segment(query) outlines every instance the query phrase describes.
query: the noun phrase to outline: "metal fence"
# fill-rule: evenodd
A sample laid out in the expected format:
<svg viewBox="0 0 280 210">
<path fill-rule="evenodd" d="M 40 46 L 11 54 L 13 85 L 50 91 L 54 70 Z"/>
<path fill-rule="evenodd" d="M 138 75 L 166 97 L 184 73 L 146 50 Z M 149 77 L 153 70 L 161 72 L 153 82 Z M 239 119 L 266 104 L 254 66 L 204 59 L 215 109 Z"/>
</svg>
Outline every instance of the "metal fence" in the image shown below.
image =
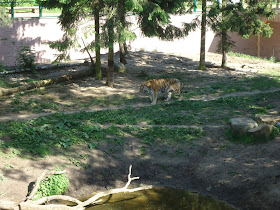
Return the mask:
<svg viewBox="0 0 280 210">
<path fill-rule="evenodd" d="M 52 17 L 58 17 L 60 13 L 57 13 L 57 15 L 47 15 L 50 13 L 44 13 L 43 15 L 43 6 L 45 2 L 46 1 L 22 1 L 18 2 L 14 1 L 9 1 L 11 2 L 0 2 L 0 7 L 4 7 L 10 14 L 12 19 L 19 18 L 33 18 Z M 32 15 L 28 15 L 28 11 L 30 10 L 37 16 Z"/>
<path fill-rule="evenodd" d="M 59 13 L 57 13 L 50 15 L 50 13 L 43 13 L 44 3 L 45 5 L 46 1 L 39 1 L 41 0 L 35 1 L 22 1 L 18 2 L 13 0 L 11 1 L 0 2 L 0 7 L 5 7 L 5 8 L 10 14 L 12 19 L 19 18 L 33 18 L 52 17 L 57 17 L 61 14 Z M 201 1 L 199 0 L 194 0 L 195 8 L 194 7 L 194 12 L 201 12 Z M 36 16 L 32 15 L 27 15 L 27 11 L 31 9 L 33 11 L 32 12 L 36 14 Z M 218 2 L 221 0 L 217 0 Z"/>
</svg>

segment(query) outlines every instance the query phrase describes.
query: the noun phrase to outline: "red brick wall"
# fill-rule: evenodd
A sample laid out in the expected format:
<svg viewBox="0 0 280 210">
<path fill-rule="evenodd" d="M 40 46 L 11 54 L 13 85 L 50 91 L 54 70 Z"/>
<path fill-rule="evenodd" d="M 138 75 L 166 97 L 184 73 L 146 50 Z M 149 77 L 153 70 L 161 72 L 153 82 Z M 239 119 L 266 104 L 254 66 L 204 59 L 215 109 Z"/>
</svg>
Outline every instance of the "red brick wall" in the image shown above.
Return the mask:
<svg viewBox="0 0 280 210">
<path fill-rule="evenodd" d="M 273 29 L 274 32 L 270 38 L 261 38 L 261 54 L 260 56 L 264 58 L 269 58 L 273 56 L 278 60 L 280 60 L 280 22 L 271 22 L 270 25 Z M 251 55 L 254 56 L 257 56 L 257 36 L 252 36 L 248 39 L 244 39 L 236 33 L 230 33 L 230 35 L 233 41 L 235 41 L 235 47 L 231 50 L 235 52 Z M 216 45 L 218 41 L 216 37 L 213 40 L 209 49 L 209 52 L 215 52 L 216 48 Z"/>
<path fill-rule="evenodd" d="M 273 56 L 278 60 L 280 60 L 280 22 L 270 22 L 270 25 L 273 29 L 273 33 L 271 37 L 269 38 L 261 38 L 261 56 L 264 57 L 269 58 L 272 56 Z"/>
</svg>

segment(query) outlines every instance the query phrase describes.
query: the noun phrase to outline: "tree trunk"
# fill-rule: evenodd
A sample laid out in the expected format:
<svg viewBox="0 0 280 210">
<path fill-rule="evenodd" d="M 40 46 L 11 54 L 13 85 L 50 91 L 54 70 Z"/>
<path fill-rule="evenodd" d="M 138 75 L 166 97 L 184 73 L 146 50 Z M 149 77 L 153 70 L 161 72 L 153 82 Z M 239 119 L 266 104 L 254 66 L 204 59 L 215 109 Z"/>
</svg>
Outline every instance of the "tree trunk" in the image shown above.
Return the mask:
<svg viewBox="0 0 280 210">
<path fill-rule="evenodd" d="M 126 58 L 125 54 L 126 56 L 125 45 L 124 43 L 120 41 L 119 44 L 120 58 L 120 62 L 124 64 L 127 64 Z"/>
<path fill-rule="evenodd" d="M 257 57 L 260 57 L 261 55 L 261 46 L 260 48 L 261 44 L 261 36 L 259 33 L 257 36 Z"/>
<path fill-rule="evenodd" d="M 221 36 L 222 42 L 222 62 L 221 67 L 224 68 L 226 67 L 227 59 L 227 53 L 226 44 L 227 46 L 226 40 L 227 42 L 226 38 L 227 39 L 226 35 L 227 35 L 225 30 L 222 30 L 222 38 Z"/>
<path fill-rule="evenodd" d="M 100 36 L 99 27 L 100 29 L 99 20 L 99 9 L 97 5 L 95 8 L 94 16 L 95 22 L 95 45 L 96 61 L 95 65 L 96 73 L 96 79 L 98 80 L 102 80 L 101 62 L 100 59 Z"/>
<path fill-rule="evenodd" d="M 120 22 L 119 31 L 118 29 L 119 37 L 119 43 L 120 61 L 121 63 L 125 64 L 127 63 L 126 59 L 125 44 L 124 30 L 126 26 L 125 17 L 125 0 L 120 0 L 119 3 L 117 10 L 118 16 Z"/>
<path fill-rule="evenodd" d="M 205 62 L 205 47 L 206 31 L 206 0 L 202 0 L 202 13 L 201 30 L 201 40 L 200 57 L 200 61 L 198 69 L 200 70 L 204 70 L 206 69 Z"/>
<path fill-rule="evenodd" d="M 227 54 L 228 48 L 229 47 L 227 41 L 228 41 L 227 38 L 227 32 L 223 27 L 222 29 L 221 39 L 222 47 L 221 45 L 222 57 L 222 62 L 221 67 L 224 68 L 226 67 L 227 58 Z M 222 1 L 222 8 L 225 8 L 227 6 L 227 2 L 226 1 Z M 222 22 L 224 22 L 226 17 L 224 16 L 226 16 L 223 11 L 222 14 Z"/>
<path fill-rule="evenodd" d="M 108 65 L 107 82 L 107 86 L 112 87 L 114 86 L 114 74 L 113 76 L 114 70 L 114 39 L 113 41 L 114 31 L 113 26 L 114 22 L 112 18 L 111 18 L 107 21 L 109 21 L 108 28 L 108 35 L 109 39 L 108 48 L 109 49 L 108 54 Z"/>
</svg>

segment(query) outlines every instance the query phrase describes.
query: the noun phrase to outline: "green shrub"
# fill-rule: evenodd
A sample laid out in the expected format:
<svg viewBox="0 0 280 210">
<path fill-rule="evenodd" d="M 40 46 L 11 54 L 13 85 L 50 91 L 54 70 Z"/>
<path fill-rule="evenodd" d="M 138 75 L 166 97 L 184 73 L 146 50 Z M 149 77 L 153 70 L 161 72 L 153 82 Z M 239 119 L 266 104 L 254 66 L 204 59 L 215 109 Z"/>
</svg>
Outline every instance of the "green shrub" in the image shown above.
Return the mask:
<svg viewBox="0 0 280 210">
<path fill-rule="evenodd" d="M 34 73 L 36 73 L 35 55 L 34 51 L 33 53 L 29 46 L 24 46 L 22 47 L 21 47 L 18 53 L 17 62 L 20 65 L 24 68 L 28 68 L 29 69 Z"/>
<path fill-rule="evenodd" d="M 53 195 L 57 195 L 61 194 L 67 190 L 69 186 L 69 180 L 65 174 L 55 174 L 51 176 L 46 178 L 45 180 L 41 181 L 39 188 L 35 195 L 34 200 L 37 200 L 43 197 L 45 197 Z"/>
</svg>

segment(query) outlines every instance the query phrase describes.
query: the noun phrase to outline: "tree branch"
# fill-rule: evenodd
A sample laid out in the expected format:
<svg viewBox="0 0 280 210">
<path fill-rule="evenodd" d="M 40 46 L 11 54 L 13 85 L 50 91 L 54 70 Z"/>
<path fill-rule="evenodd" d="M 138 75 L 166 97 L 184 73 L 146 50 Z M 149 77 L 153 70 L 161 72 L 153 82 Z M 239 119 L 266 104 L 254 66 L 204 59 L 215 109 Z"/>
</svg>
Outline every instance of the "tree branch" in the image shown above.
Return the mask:
<svg viewBox="0 0 280 210">
<path fill-rule="evenodd" d="M 0 201 L 0 209 L 11 210 L 11 209 L 32 210 L 80 210 L 85 209 L 85 206 L 103 201 L 100 198 L 108 195 L 123 192 L 133 192 L 141 190 L 150 189 L 153 187 L 151 185 L 147 186 L 140 187 L 132 189 L 127 189 L 130 184 L 132 180 L 140 179 L 140 177 L 131 177 L 132 171 L 132 165 L 129 166 L 128 180 L 126 184 L 123 188 L 112 189 L 104 192 L 100 192 L 83 202 L 79 201 L 78 199 L 63 195 L 55 195 L 42 198 L 36 201 L 32 201 L 32 200 L 38 189 L 40 183 L 44 178 L 46 176 L 65 173 L 65 171 L 55 171 L 49 172 L 46 170 L 38 177 L 36 181 L 33 189 L 28 197 L 26 197 L 25 201 L 19 203 L 8 201 Z M 58 200 L 69 201 L 78 205 L 74 206 L 70 206 L 59 204 L 55 204 L 41 205 L 53 200 Z"/>
</svg>

